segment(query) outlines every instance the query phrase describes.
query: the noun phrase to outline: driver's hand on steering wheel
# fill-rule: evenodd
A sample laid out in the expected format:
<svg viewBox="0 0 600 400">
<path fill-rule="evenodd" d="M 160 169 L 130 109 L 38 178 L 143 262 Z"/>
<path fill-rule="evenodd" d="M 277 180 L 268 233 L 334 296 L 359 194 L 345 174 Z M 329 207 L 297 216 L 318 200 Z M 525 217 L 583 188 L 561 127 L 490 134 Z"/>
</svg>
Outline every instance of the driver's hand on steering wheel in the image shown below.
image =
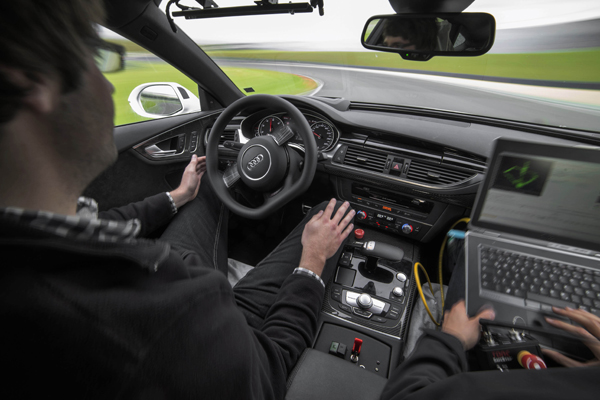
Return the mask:
<svg viewBox="0 0 600 400">
<path fill-rule="evenodd" d="M 311 219 L 305 226 L 301 240 L 303 247 L 302 255 L 300 263 L 300 267 L 310 270 L 320 276 L 322 273 L 326 260 L 333 256 L 339 248 L 341 244 L 348 236 L 353 229 L 354 225 L 350 223 L 356 212 L 352 209 L 346 214 L 350 206 L 348 202 L 344 202 L 339 208 L 334 216 L 333 214 L 337 200 L 332 198 L 324 211 L 320 211 L 315 215 Z"/>
</svg>

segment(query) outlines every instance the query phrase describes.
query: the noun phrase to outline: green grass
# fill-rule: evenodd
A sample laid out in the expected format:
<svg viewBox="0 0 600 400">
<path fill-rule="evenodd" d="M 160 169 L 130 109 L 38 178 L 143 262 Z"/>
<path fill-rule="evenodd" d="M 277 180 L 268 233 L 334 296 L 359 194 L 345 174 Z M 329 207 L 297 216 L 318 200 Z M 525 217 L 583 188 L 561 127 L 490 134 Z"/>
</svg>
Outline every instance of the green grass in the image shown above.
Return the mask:
<svg viewBox="0 0 600 400">
<path fill-rule="evenodd" d="M 398 54 L 392 53 L 370 52 L 292 52 L 263 50 L 208 51 L 209 55 L 214 58 L 233 58 L 307 62 L 400 69 L 437 72 L 466 74 L 523 79 L 531 79 L 576 82 L 600 82 L 600 48 L 565 52 L 532 53 L 514 54 L 488 54 L 478 57 L 435 57 L 427 62 L 404 61 Z"/>
<path fill-rule="evenodd" d="M 128 61 L 125 70 L 104 75 L 112 83 L 115 88 L 113 99 L 115 106 L 115 125 L 119 125 L 142 121 L 150 119 L 135 114 L 129 105 L 128 100 L 129 95 L 134 88 L 143 83 L 154 82 L 176 82 L 185 87 L 193 93 L 198 94 L 197 86 L 192 80 L 168 64 L 160 62 Z M 292 74 L 254 69 L 234 68 L 225 67 L 224 71 L 242 92 L 247 88 L 251 87 L 256 91 L 250 94 L 262 93 L 273 94 L 302 94 L 317 88 L 317 83 L 310 79 Z"/>
</svg>

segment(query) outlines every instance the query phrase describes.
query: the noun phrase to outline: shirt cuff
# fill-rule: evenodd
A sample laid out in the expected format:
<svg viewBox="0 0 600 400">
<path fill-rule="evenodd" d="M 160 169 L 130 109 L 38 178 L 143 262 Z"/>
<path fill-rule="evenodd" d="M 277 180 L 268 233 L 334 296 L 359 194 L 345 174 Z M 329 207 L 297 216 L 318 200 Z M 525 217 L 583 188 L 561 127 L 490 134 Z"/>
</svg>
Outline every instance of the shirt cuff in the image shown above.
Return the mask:
<svg viewBox="0 0 600 400">
<path fill-rule="evenodd" d="M 171 206 L 172 214 L 174 215 L 178 212 L 177 207 L 170 193 L 171 192 L 165 192 L 170 202 Z"/>
<path fill-rule="evenodd" d="M 309 276 L 315 279 L 325 288 L 325 285 L 322 279 L 315 273 L 314 272 L 304 268 L 298 267 L 294 269 L 293 274 L 297 274 Z"/>
</svg>

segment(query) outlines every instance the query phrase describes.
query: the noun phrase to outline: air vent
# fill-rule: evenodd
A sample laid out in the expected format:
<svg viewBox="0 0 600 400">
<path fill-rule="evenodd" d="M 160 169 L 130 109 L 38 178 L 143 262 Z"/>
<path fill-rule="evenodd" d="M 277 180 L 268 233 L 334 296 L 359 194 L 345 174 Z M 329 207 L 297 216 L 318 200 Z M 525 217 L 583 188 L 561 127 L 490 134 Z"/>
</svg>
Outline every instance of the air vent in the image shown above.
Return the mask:
<svg viewBox="0 0 600 400">
<path fill-rule="evenodd" d="M 236 131 L 234 130 L 225 130 L 221 136 L 219 140 L 219 145 L 221 145 L 222 146 L 225 141 L 235 141 Z M 211 129 L 208 129 L 204 141 L 206 146 L 208 139 L 208 138 L 211 132 Z"/>
<path fill-rule="evenodd" d="M 236 131 L 227 131 L 227 130 L 223 132 L 219 141 L 219 145 L 221 145 L 226 141 L 235 141 L 235 137 Z"/>
<path fill-rule="evenodd" d="M 473 157 L 468 157 L 452 153 L 445 152 L 444 154 L 442 163 L 448 165 L 452 166 L 456 166 L 464 168 L 471 169 L 478 172 L 485 172 L 486 168 L 486 161 L 483 159 L 477 159 Z"/>
<path fill-rule="evenodd" d="M 407 175 L 407 179 L 422 183 L 441 185 L 453 184 L 468 179 L 476 174 L 473 172 L 466 172 L 449 169 L 443 166 L 430 164 L 419 161 L 412 160 Z"/>
<path fill-rule="evenodd" d="M 363 149 L 359 149 L 351 147 L 348 147 L 344 160 L 344 164 L 350 166 L 367 170 L 380 173 L 384 171 L 388 155 Z"/>
</svg>

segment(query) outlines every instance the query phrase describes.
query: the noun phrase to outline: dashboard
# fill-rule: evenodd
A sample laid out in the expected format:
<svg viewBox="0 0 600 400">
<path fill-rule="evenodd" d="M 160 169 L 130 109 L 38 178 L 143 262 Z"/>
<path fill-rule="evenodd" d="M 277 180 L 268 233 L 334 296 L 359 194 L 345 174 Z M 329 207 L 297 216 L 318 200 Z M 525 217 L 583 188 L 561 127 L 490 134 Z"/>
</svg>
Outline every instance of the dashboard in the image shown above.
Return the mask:
<svg viewBox="0 0 600 400">
<path fill-rule="evenodd" d="M 323 175 L 315 185 L 313 196 L 323 202 L 325 193 L 333 194 L 339 199 L 349 201 L 357 212 L 357 223 L 420 242 L 430 242 L 455 220 L 469 215 L 479 187 L 486 172 L 486 159 L 491 154 L 496 137 L 504 137 L 534 142 L 573 145 L 581 143 L 520 129 L 483 123 L 476 120 L 443 118 L 439 116 L 408 113 L 396 107 L 355 103 L 340 99 L 292 96 L 283 96 L 300 110 L 312 130 L 318 150 L 317 172 Z M 180 117 L 181 124 L 167 131 L 162 130 L 150 139 L 137 144 L 134 149 L 139 155 L 152 162 L 163 161 L 146 152 L 151 148 L 173 152 L 173 156 L 188 160 L 190 153 L 204 154 L 206 142 L 214 122 L 220 113 L 216 111 L 194 116 Z M 220 144 L 230 141 L 244 143 L 254 137 L 276 133 L 288 126 L 295 134 L 288 142 L 289 147 L 304 152 L 303 140 L 297 133 L 297 122 L 280 110 L 257 107 L 243 112 L 232 120 L 221 134 Z M 237 153 L 222 145 L 219 149 L 219 159 L 224 168 L 236 161 Z M 154 122 L 159 130 L 163 121 Z M 121 148 L 132 144 L 123 141 Z"/>
</svg>

